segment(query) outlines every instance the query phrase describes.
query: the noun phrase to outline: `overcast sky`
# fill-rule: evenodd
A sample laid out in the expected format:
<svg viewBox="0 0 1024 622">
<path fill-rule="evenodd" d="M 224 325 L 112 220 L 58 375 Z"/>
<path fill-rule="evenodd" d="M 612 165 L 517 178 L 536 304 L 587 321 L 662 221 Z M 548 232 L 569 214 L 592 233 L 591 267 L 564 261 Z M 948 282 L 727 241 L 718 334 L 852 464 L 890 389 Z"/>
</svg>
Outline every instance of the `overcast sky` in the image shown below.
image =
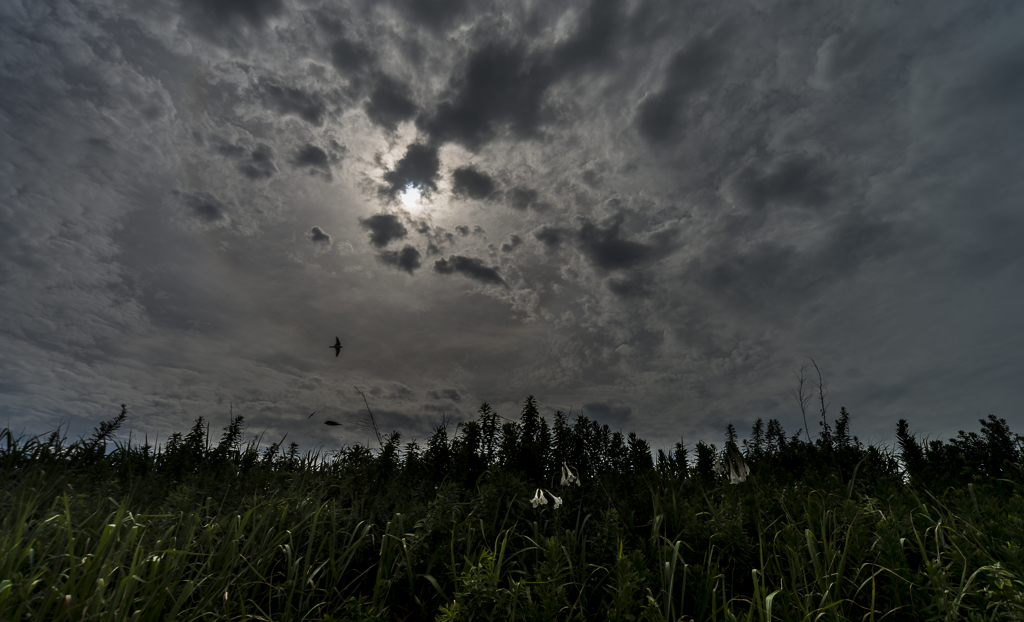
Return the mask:
<svg viewBox="0 0 1024 622">
<path fill-rule="evenodd" d="M 0 4 L 0 420 L 16 432 L 42 433 L 65 421 L 75 438 L 128 404 L 133 434 L 165 437 L 204 415 L 220 433 L 232 406 L 254 432 L 329 448 L 367 440 L 360 389 L 386 428 L 422 441 L 443 418 L 470 419 L 484 400 L 507 418 L 518 418 L 524 397 L 535 394 L 544 414 L 573 410 L 664 447 L 681 437 L 720 443 L 727 422 L 746 433 L 755 417 L 779 418 L 790 435 L 804 425 L 791 391 L 795 372 L 813 356 L 829 385 L 830 416 L 845 405 L 861 440 L 886 442 L 901 417 L 916 431 L 947 439 L 991 412 L 1024 433 L 1024 242 L 1024 4 L 1017 1 L 745 1 L 221 0 L 6 0 Z"/>
</svg>

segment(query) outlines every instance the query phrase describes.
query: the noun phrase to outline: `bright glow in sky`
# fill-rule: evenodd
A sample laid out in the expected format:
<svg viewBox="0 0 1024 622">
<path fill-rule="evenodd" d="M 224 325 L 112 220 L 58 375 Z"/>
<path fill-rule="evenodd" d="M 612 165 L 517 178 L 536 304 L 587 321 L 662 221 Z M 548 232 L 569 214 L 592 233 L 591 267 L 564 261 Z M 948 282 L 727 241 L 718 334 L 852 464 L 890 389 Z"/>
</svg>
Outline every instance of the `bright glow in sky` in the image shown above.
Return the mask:
<svg viewBox="0 0 1024 622">
<path fill-rule="evenodd" d="M 991 412 L 1024 431 L 1024 333 L 1020 321 L 1024 276 L 1024 88 L 1024 2 L 944 0 L 683 3 L 672 0 L 582 0 L 572 2 L 434 1 L 49 0 L 0 5 L 0 423 L 31 435 L 63 427 L 70 439 L 85 436 L 127 403 L 133 437 L 187 431 L 202 414 L 215 436 L 233 412 L 264 438 L 332 449 L 367 439 L 358 426 L 370 406 L 386 431 L 423 442 L 440 423 L 471 420 L 484 400 L 503 417 L 516 420 L 531 393 L 549 422 L 555 410 L 579 414 L 667 449 L 680 439 L 721 443 L 727 422 L 746 434 L 756 418 L 779 419 L 788 434 L 821 428 L 793 399 L 794 373 L 814 359 L 829 385 L 829 422 L 845 407 L 860 440 L 890 439 L 900 417 L 917 432 L 947 439 Z"/>
<path fill-rule="evenodd" d="M 413 213 L 417 213 L 422 210 L 423 206 L 421 200 L 422 194 L 420 189 L 410 184 L 400 195 L 400 199 L 405 209 Z"/>
</svg>

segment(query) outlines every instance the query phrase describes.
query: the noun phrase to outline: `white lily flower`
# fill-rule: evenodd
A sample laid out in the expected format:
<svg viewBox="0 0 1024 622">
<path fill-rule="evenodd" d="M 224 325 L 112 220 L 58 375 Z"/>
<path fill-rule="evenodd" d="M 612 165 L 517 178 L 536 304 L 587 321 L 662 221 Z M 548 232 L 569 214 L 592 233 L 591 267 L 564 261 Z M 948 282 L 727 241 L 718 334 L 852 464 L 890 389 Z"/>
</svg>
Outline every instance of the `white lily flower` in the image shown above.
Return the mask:
<svg viewBox="0 0 1024 622">
<path fill-rule="evenodd" d="M 553 509 L 557 510 L 560 506 L 562 502 L 561 498 L 554 495 L 549 492 L 548 494 L 550 495 L 553 501 Z"/>
<path fill-rule="evenodd" d="M 731 484 L 735 484 L 744 482 L 751 472 L 740 454 L 736 453 L 727 457 L 729 480 Z"/>
<path fill-rule="evenodd" d="M 563 486 L 573 484 L 580 486 L 581 484 L 578 471 L 574 473 L 572 468 L 565 463 L 563 463 L 561 485 Z"/>
<path fill-rule="evenodd" d="M 531 499 L 531 502 L 534 508 L 538 507 L 539 505 L 543 505 L 547 504 L 547 500 L 543 493 L 540 489 L 537 489 L 534 498 Z"/>
</svg>

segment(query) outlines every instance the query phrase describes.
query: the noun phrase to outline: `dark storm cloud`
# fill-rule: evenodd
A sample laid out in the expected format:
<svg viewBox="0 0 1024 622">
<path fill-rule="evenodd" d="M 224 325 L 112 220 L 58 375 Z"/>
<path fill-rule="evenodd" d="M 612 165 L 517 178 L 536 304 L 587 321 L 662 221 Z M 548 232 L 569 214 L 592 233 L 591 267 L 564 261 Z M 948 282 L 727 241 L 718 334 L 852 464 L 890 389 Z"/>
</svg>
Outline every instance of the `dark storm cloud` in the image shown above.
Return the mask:
<svg viewBox="0 0 1024 622">
<path fill-rule="evenodd" d="M 559 74 L 573 71 L 591 65 L 607 63 L 613 59 L 618 29 L 622 16 L 619 0 L 592 0 L 573 35 L 553 51 L 553 62 Z"/>
<path fill-rule="evenodd" d="M 778 159 L 769 166 L 762 168 L 751 166 L 741 171 L 734 181 L 736 193 L 741 200 L 751 207 L 759 209 L 774 203 L 799 205 L 805 207 L 819 207 L 825 205 L 831 198 L 831 189 L 837 179 L 835 173 L 818 159 L 802 154 L 791 154 Z"/>
<path fill-rule="evenodd" d="M 263 27 L 267 19 L 282 14 L 284 7 L 282 0 L 181 0 L 182 12 L 194 23 L 207 28 L 212 24 L 221 27 L 235 24 L 240 21 L 258 28 Z"/>
<path fill-rule="evenodd" d="M 318 226 L 313 226 L 306 236 L 315 244 L 327 246 L 331 246 L 331 236 Z"/>
<path fill-rule="evenodd" d="M 293 165 L 297 167 L 315 169 L 330 174 L 330 157 L 324 149 L 312 144 L 306 144 L 296 151 L 293 161 Z"/>
<path fill-rule="evenodd" d="M 255 180 L 268 179 L 279 171 L 274 161 L 275 156 L 271 147 L 263 143 L 258 143 L 255 148 L 250 151 L 243 146 L 224 142 L 218 145 L 214 150 L 218 154 L 234 160 L 240 160 L 237 165 L 240 172 L 250 179 Z"/>
<path fill-rule="evenodd" d="M 552 70 L 537 60 L 529 57 L 525 48 L 517 45 L 509 46 L 492 43 L 471 53 L 462 76 L 453 79 L 450 91 L 431 117 L 418 119 L 417 124 L 439 142 L 455 141 L 473 152 L 492 139 L 505 125 L 520 139 L 534 136 L 541 122 L 541 106 L 544 94 L 553 79 Z"/>
<path fill-rule="evenodd" d="M 377 214 L 368 218 L 360 220 L 360 225 L 370 232 L 370 243 L 381 249 L 392 241 L 405 238 L 408 232 L 404 225 L 400 222 L 397 216 L 392 214 Z"/>
<path fill-rule="evenodd" d="M 453 194 L 465 196 L 478 200 L 484 200 L 494 195 L 497 188 L 493 179 L 488 175 L 472 167 L 459 167 L 453 173 Z"/>
<path fill-rule="evenodd" d="M 470 53 L 463 69 L 453 74 L 449 82 L 449 89 L 432 115 L 419 117 L 416 124 L 438 142 L 456 142 L 474 152 L 506 130 L 519 139 L 536 137 L 546 117 L 543 105 L 547 90 L 560 79 L 595 66 L 605 64 L 614 57 L 615 41 L 620 14 L 616 0 L 594 0 L 589 5 L 572 35 L 559 45 L 547 50 L 531 51 L 522 43 L 491 41 Z"/>
<path fill-rule="evenodd" d="M 226 219 L 226 205 L 216 196 L 207 192 L 198 192 L 196 193 L 180 193 L 183 201 L 192 211 L 193 215 L 204 223 L 215 223 Z"/>
<path fill-rule="evenodd" d="M 268 145 L 260 143 L 251 151 L 248 161 L 239 162 L 239 170 L 247 177 L 254 180 L 265 179 L 272 177 L 278 170 L 274 162 L 274 154 L 272 150 Z"/>
<path fill-rule="evenodd" d="M 812 84 L 821 87 L 827 87 L 847 76 L 854 73 L 868 60 L 880 41 L 880 37 L 875 33 L 866 33 L 852 30 L 839 34 L 830 36 L 822 45 L 817 52 L 817 60 L 815 74 L 812 79 Z"/>
<path fill-rule="evenodd" d="M 435 260 L 434 269 L 437 273 L 446 274 L 458 273 L 483 283 L 505 285 L 496 268 L 485 266 L 481 259 L 456 255 L 451 255 L 446 259 Z"/>
<path fill-rule="evenodd" d="M 650 297 L 653 293 L 650 282 L 650 278 L 646 275 L 642 273 L 635 273 L 619 277 L 610 277 L 605 282 L 606 287 L 614 294 L 622 298 L 645 298 Z"/>
<path fill-rule="evenodd" d="M 523 211 L 535 205 L 536 205 L 539 195 L 537 191 L 533 189 L 520 186 L 518 186 L 509 190 L 507 194 L 509 206 L 516 210 Z"/>
<path fill-rule="evenodd" d="M 674 56 L 666 72 L 662 89 L 645 97 L 639 105 L 636 118 L 637 128 L 641 135 L 653 144 L 673 142 L 684 128 L 687 102 L 690 97 L 712 85 L 720 76 L 728 60 L 726 37 L 720 35 L 713 38 L 700 38 L 693 41 Z"/>
<path fill-rule="evenodd" d="M 298 88 L 282 86 L 269 79 L 262 79 L 259 84 L 263 95 L 265 106 L 283 115 L 294 115 L 315 126 L 322 126 L 327 112 L 326 104 L 320 96 L 314 93 L 310 93 Z"/>
<path fill-rule="evenodd" d="M 620 428 L 628 422 L 632 412 L 632 408 L 623 406 L 615 406 L 607 403 L 599 402 L 592 402 L 583 404 L 582 410 L 583 414 L 600 424 L 608 425 L 611 429 L 616 429 Z"/>
<path fill-rule="evenodd" d="M 428 27 L 434 30 L 439 30 L 452 26 L 468 5 L 467 0 L 393 0 L 394 5 L 398 7 L 404 14 L 417 23 Z"/>
<path fill-rule="evenodd" d="M 761 242 L 744 252 L 730 251 L 728 256 L 697 272 L 696 280 L 708 290 L 732 302 L 738 307 L 756 311 L 769 303 L 786 308 L 800 300 L 805 300 L 817 290 L 855 273 L 864 262 L 888 256 L 899 250 L 899 238 L 896 227 L 889 223 L 872 221 L 861 215 L 854 214 L 843 219 L 815 249 L 800 253 L 794 246 L 770 241 Z"/>
<path fill-rule="evenodd" d="M 365 113 L 371 121 L 381 127 L 393 132 L 401 122 L 411 119 L 416 115 L 418 108 L 412 99 L 408 87 L 387 76 L 382 75 L 377 78 L 376 83 L 364 108 Z"/>
<path fill-rule="evenodd" d="M 506 253 L 511 252 L 518 248 L 522 243 L 523 241 L 521 237 L 515 234 L 510 234 L 506 242 L 502 243 L 501 248 L 500 246 L 501 251 Z"/>
<path fill-rule="evenodd" d="M 370 49 L 362 43 L 345 38 L 341 38 L 332 44 L 330 50 L 331 62 L 338 72 L 347 77 L 359 76 L 372 67 L 374 56 Z"/>
<path fill-rule="evenodd" d="M 594 266 L 606 271 L 630 268 L 663 256 L 668 246 L 663 242 L 660 246 L 628 240 L 623 238 L 620 230 L 624 220 L 621 214 L 597 225 L 584 219 L 576 235 L 577 247 Z"/>
<path fill-rule="evenodd" d="M 405 154 L 402 159 L 398 161 L 394 169 L 386 172 L 383 176 L 388 185 L 381 189 L 381 193 L 392 198 L 407 187 L 411 186 L 424 190 L 436 190 L 436 183 L 439 177 L 440 161 L 437 147 L 416 143 L 409 145 Z"/>
<path fill-rule="evenodd" d="M 219 154 L 229 158 L 236 159 L 243 157 L 246 153 L 245 147 L 229 143 L 224 143 L 217 146 L 214 150 Z"/>
<path fill-rule="evenodd" d="M 564 240 L 571 235 L 570 231 L 564 228 L 545 225 L 540 227 L 533 232 L 534 237 L 545 245 L 549 250 L 553 250 L 559 247 Z"/>
<path fill-rule="evenodd" d="M 461 402 L 462 397 L 457 389 L 444 389 L 439 392 L 432 390 L 427 392 L 428 397 L 437 400 L 449 400 L 453 402 Z"/>
<path fill-rule="evenodd" d="M 407 245 L 400 251 L 390 251 L 386 250 L 382 251 L 378 254 L 378 260 L 385 264 L 407 272 L 411 275 L 417 269 L 421 267 L 421 255 L 419 251 L 413 247 Z"/>
</svg>

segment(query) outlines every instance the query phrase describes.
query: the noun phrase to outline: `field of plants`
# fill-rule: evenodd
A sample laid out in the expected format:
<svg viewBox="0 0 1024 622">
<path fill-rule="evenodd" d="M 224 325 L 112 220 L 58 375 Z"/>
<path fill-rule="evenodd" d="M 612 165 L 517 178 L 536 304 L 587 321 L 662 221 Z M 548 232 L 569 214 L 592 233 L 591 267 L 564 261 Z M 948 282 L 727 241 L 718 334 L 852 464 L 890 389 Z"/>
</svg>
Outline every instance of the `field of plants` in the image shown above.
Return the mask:
<svg viewBox="0 0 1024 622">
<path fill-rule="evenodd" d="M 302 453 L 296 445 L 261 445 L 246 436 L 243 417 L 234 416 L 218 438 L 203 419 L 158 447 L 117 437 L 128 411 L 100 424 L 90 437 L 71 442 L 59 431 L 31 439 L 0 431 L 0 619 L 7 621 L 311 620 L 576 620 L 653 621 L 1024 620 L 1024 512 L 1021 438 L 993 415 L 949 441 L 922 442 L 903 420 L 896 427 L 897 447 L 864 446 L 851 432 L 849 413 L 818 417 L 814 438 L 804 429 L 788 436 L 778 421 L 755 421 L 745 439 L 729 424 L 719 446 L 702 442 L 656 453 L 636 434 L 623 435 L 583 416 L 542 416 L 531 396 L 517 418 L 505 419 L 483 404 L 475 421 L 441 426 L 422 445 L 376 429 L 373 447 L 351 446 L 336 452 Z"/>
</svg>

